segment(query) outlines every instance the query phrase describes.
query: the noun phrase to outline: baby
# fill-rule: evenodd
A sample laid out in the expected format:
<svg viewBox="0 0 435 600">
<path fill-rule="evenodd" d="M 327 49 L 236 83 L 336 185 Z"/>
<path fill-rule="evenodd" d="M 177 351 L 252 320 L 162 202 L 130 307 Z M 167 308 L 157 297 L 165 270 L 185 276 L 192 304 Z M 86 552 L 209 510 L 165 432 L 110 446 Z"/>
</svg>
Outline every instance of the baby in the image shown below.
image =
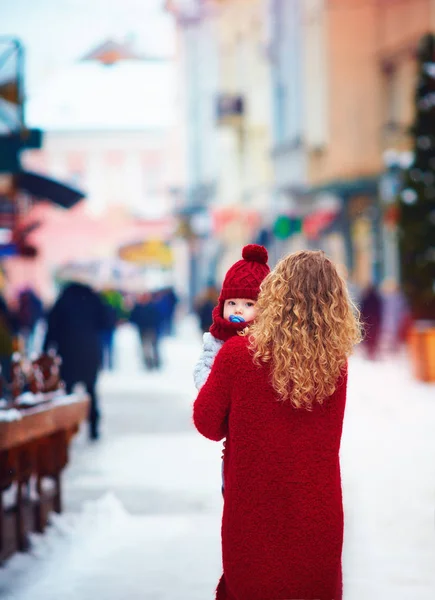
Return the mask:
<svg viewBox="0 0 435 600">
<path fill-rule="evenodd" d="M 213 309 L 213 323 L 209 331 L 203 335 L 203 351 L 194 369 L 194 381 L 198 390 L 203 386 L 210 372 L 214 359 L 224 342 L 243 331 L 255 319 L 256 313 L 255 304 L 258 296 L 261 283 L 270 270 L 267 264 L 268 256 L 267 250 L 262 246 L 252 244 L 244 247 L 242 253 L 243 258 L 230 267 L 225 277 L 217 306 Z"/>
<path fill-rule="evenodd" d="M 204 385 L 210 372 L 215 358 L 225 341 L 245 330 L 256 317 L 256 302 L 262 281 L 268 274 L 270 270 L 267 264 L 268 256 L 267 250 L 263 246 L 252 244 L 244 247 L 242 251 L 242 259 L 231 266 L 225 277 L 217 306 L 213 309 L 213 322 L 209 332 L 204 333 L 203 340 L 203 350 L 199 360 L 194 369 L 194 381 L 198 390 Z"/>
</svg>

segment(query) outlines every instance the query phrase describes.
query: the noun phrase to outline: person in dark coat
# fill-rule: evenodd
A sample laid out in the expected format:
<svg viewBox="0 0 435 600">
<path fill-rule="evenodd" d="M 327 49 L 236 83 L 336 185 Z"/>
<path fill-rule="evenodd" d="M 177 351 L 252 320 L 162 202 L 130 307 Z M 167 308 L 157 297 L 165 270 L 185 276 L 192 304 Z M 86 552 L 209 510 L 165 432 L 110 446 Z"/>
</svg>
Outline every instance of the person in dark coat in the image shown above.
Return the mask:
<svg viewBox="0 0 435 600">
<path fill-rule="evenodd" d="M 1 366 L 0 375 L 7 380 L 10 380 L 11 359 L 13 351 L 13 340 L 15 331 L 17 324 L 13 314 L 10 310 L 4 298 L 0 294 L 0 368 Z"/>
<path fill-rule="evenodd" d="M 370 360 L 376 360 L 379 350 L 381 333 L 382 319 L 382 298 L 375 285 L 371 284 L 364 292 L 361 299 L 360 311 L 365 333 L 365 337 L 363 347 L 365 348 L 367 356 Z"/>
<path fill-rule="evenodd" d="M 46 336 L 44 344 L 44 350 L 54 346 L 62 359 L 61 375 L 66 385 L 67 392 L 71 393 L 75 383 L 82 382 L 85 386 L 91 400 L 89 416 L 89 434 L 91 439 L 97 439 L 99 435 L 100 412 L 96 389 L 97 378 L 102 362 L 101 332 L 108 328 L 106 311 L 100 296 L 87 285 L 79 282 L 69 284 L 63 291 L 54 305 L 48 315 Z"/>
<path fill-rule="evenodd" d="M 302 251 L 286 256 L 263 281 L 257 303 L 257 317 L 246 336 L 235 336 L 226 342 L 218 353 L 209 376 L 194 404 L 193 422 L 201 434 L 214 441 L 226 440 L 224 459 L 225 495 L 221 530 L 223 573 L 216 592 L 216 600 L 342 600 L 342 552 L 344 521 L 339 454 L 346 398 L 348 356 L 360 338 L 360 328 L 344 283 L 330 260 L 322 252 Z"/>
<path fill-rule="evenodd" d="M 168 312 L 166 328 L 166 333 L 171 336 L 174 335 L 174 324 L 176 312 L 177 305 L 179 304 L 179 299 L 173 287 L 170 287 L 165 290 L 166 301 L 168 305 Z"/>
<path fill-rule="evenodd" d="M 160 344 L 162 316 L 151 294 L 145 292 L 137 301 L 130 315 L 130 320 L 137 328 L 143 353 L 143 357 L 144 363 L 148 370 L 158 369 L 161 367 Z"/>
</svg>

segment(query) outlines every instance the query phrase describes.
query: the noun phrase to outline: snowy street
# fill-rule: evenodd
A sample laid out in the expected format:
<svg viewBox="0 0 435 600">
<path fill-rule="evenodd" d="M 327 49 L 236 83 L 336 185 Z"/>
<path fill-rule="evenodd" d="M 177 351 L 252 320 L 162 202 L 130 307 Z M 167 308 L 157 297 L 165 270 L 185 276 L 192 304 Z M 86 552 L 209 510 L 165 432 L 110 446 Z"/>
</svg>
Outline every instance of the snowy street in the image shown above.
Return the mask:
<svg viewBox="0 0 435 600">
<path fill-rule="evenodd" d="M 34 536 L 32 553 L 15 556 L 0 570 L 0 598 L 6 600 L 146 600 L 211 600 L 220 574 L 220 521 L 222 502 L 220 491 L 220 465 L 221 445 L 209 442 L 196 433 L 191 422 L 191 407 L 195 394 L 191 373 L 200 348 L 200 334 L 188 319 L 180 325 L 177 337 L 165 340 L 163 350 L 165 365 L 161 373 L 145 373 L 140 366 L 136 336 L 128 326 L 120 329 L 116 342 L 116 372 L 103 374 L 100 381 L 103 418 L 101 441 L 89 445 L 84 429 L 72 445 L 71 462 L 65 474 L 65 513 L 53 518 L 53 525 L 44 536 Z M 344 600 L 434 600 L 435 590 L 435 387 L 415 382 L 405 361 L 370 363 L 357 356 L 352 359 L 341 455 L 345 509 L 345 540 L 343 556 Z"/>
</svg>

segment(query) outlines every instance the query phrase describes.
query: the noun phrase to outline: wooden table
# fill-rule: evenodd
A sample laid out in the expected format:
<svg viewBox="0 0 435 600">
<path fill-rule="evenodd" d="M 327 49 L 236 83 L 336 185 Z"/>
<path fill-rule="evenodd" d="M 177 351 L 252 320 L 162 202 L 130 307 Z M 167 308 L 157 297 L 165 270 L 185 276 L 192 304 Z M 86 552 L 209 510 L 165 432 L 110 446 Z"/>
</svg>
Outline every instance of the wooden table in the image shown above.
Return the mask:
<svg viewBox="0 0 435 600">
<path fill-rule="evenodd" d="M 20 409 L 20 419 L 9 421 L 0 421 L 0 561 L 18 550 L 22 551 L 28 549 L 28 533 L 31 531 L 44 532 L 50 508 L 58 513 L 62 511 L 61 473 L 68 462 L 68 451 L 71 438 L 78 430 L 80 423 L 87 418 L 89 407 L 89 398 L 85 395 L 61 396 L 33 407 Z M 54 491 L 51 495 L 44 492 L 43 478 L 50 478 L 54 483 Z M 13 490 L 13 503 L 8 507 L 4 506 L 3 497 L 7 490 Z M 32 484 L 35 490 L 30 492 Z"/>
</svg>

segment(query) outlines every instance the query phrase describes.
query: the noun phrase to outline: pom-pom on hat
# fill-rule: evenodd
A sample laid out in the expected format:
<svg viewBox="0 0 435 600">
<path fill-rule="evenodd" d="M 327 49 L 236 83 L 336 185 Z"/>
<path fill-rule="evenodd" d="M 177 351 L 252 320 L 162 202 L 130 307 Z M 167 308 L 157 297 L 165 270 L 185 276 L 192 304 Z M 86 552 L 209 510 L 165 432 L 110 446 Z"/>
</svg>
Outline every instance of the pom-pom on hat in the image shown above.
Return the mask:
<svg viewBox="0 0 435 600">
<path fill-rule="evenodd" d="M 242 251 L 242 259 L 238 261 L 230 267 L 225 277 L 219 299 L 220 302 L 230 298 L 248 298 L 253 300 L 257 300 L 261 283 L 271 270 L 267 264 L 268 254 L 266 248 L 260 245 L 252 244 L 244 247 Z"/>
</svg>

